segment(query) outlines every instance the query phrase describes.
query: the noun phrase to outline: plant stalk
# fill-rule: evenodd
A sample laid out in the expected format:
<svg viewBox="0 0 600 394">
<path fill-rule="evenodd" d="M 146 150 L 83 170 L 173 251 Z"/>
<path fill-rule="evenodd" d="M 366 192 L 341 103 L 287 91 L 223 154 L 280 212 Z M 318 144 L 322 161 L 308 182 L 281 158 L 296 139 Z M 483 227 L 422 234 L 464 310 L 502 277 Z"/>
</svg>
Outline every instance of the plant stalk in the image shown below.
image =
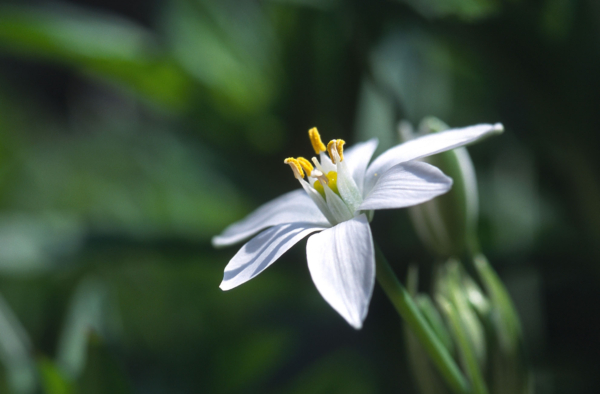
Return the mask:
<svg viewBox="0 0 600 394">
<path fill-rule="evenodd" d="M 410 294 L 399 281 L 379 247 L 375 244 L 376 260 L 376 276 L 379 283 L 399 314 L 417 337 L 446 382 L 455 394 L 470 394 L 471 390 L 469 384 L 456 363 L 429 325 L 414 302 Z"/>
</svg>

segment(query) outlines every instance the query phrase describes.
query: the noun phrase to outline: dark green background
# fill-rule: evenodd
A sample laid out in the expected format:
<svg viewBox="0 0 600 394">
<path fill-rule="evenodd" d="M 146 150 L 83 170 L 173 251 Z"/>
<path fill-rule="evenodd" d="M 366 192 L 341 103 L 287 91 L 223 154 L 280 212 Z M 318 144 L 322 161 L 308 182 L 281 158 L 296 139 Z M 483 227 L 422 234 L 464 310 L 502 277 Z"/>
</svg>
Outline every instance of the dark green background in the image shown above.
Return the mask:
<svg viewBox="0 0 600 394">
<path fill-rule="evenodd" d="M 238 248 L 214 251 L 209 238 L 262 203 L 298 186 L 283 158 L 312 155 L 306 131 L 316 125 L 325 139 L 343 138 L 350 144 L 377 135 L 382 150 L 397 142 L 396 125 L 401 118 L 417 123 L 426 115 L 435 115 L 454 127 L 502 121 L 507 132 L 470 148 L 480 186 L 480 236 L 483 249 L 511 292 L 520 313 L 538 393 L 599 393 L 600 339 L 597 316 L 600 312 L 600 4 L 595 0 L 450 0 L 360 1 L 313 0 L 245 1 L 176 0 L 88 1 L 3 1 L 0 5 L 0 295 L 0 313 L 12 328 L 0 330 L 0 343 L 16 343 L 11 333 L 22 331 L 21 348 L 0 354 L 0 392 L 7 392 L 8 383 L 23 370 L 22 393 L 393 393 L 416 392 L 406 361 L 400 320 L 377 286 L 363 330 L 354 331 L 321 299 L 309 277 L 302 242 L 256 279 L 224 294 L 218 287 L 225 265 Z M 401 276 L 410 262 L 418 262 L 425 270 L 433 261 L 415 236 L 405 211 L 376 213 L 372 232 Z M 45 392 L 34 380 L 45 381 Z"/>
</svg>

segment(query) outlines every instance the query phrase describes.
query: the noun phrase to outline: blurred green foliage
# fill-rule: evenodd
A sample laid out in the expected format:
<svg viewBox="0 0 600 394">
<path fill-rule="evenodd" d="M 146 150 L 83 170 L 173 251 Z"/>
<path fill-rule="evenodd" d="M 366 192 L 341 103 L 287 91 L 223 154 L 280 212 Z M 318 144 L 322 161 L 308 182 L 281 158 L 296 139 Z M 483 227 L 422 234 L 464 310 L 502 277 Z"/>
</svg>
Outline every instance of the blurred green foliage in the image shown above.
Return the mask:
<svg viewBox="0 0 600 394">
<path fill-rule="evenodd" d="M 397 123 L 404 118 L 414 124 L 432 114 L 454 126 L 503 121 L 507 132 L 501 137 L 470 148 L 480 187 L 480 247 L 496 266 L 521 316 L 538 393 L 597 393 L 600 389 L 600 343 L 595 322 L 600 302 L 600 181 L 598 104 L 600 100 L 600 7 L 596 0 L 421 0 L 385 1 L 285 0 L 259 1 L 161 0 L 156 1 L 74 0 L 68 2 L 4 1 L 0 6 L 0 380 L 0 392 L 20 394 L 135 393 L 330 393 L 417 392 L 407 365 L 400 320 L 377 289 L 363 331 L 355 332 L 324 303 L 312 285 L 301 246 L 294 249 L 255 281 L 223 294 L 218 288 L 224 267 L 236 250 L 213 251 L 209 238 L 262 203 L 297 186 L 282 158 L 310 154 L 306 130 L 317 125 L 325 139 L 343 138 L 350 143 L 377 136 L 382 150 L 398 141 Z M 434 260 L 419 243 L 404 211 L 376 214 L 373 234 L 401 275 L 416 261 L 426 282 Z"/>
</svg>

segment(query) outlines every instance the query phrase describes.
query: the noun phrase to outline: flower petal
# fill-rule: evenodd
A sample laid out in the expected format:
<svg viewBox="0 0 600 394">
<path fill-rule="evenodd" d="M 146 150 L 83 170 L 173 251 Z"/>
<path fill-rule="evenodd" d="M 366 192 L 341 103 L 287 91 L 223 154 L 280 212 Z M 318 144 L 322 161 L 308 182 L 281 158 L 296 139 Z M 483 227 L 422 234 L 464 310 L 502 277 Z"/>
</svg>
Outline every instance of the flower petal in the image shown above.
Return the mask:
<svg viewBox="0 0 600 394">
<path fill-rule="evenodd" d="M 214 247 L 220 247 L 234 244 L 248 238 L 265 228 L 281 224 L 296 222 L 311 223 L 328 227 L 328 221 L 304 190 L 299 189 L 285 194 L 263 205 L 245 218 L 227 227 L 220 235 L 213 237 L 212 242 Z"/>
<path fill-rule="evenodd" d="M 307 260 L 312 279 L 323 298 L 354 328 L 360 329 L 367 313 L 374 286 L 375 274 L 374 249 L 370 228 L 366 216 L 363 214 L 310 237 L 307 243 Z"/>
<path fill-rule="evenodd" d="M 302 179 L 299 179 L 299 182 L 305 191 L 309 198 L 314 202 L 317 207 L 326 218 L 330 224 L 334 225 L 338 223 L 331 211 L 325 199 L 318 193 L 314 187 L 307 182 Z"/>
<path fill-rule="evenodd" d="M 347 165 L 346 160 L 337 163 L 337 187 L 339 194 L 342 198 L 342 199 L 351 211 L 354 212 L 363 201 L 362 191 L 358 187 Z"/>
<path fill-rule="evenodd" d="M 220 287 L 223 290 L 229 290 L 242 284 L 256 276 L 278 259 L 285 252 L 298 242 L 309 234 L 316 231 L 321 231 L 325 227 L 316 227 L 312 224 L 306 223 L 289 223 L 272 227 L 264 231 L 245 244 L 231 260 L 225 268 L 224 277 Z"/>
<path fill-rule="evenodd" d="M 416 205 L 432 199 L 437 196 L 447 192 L 452 187 L 452 179 L 445 175 L 438 168 L 427 163 L 416 161 L 411 161 L 394 166 L 384 173 L 367 196 L 359 208 L 361 210 L 368 210 L 401 208 Z"/>
<path fill-rule="evenodd" d="M 378 143 L 378 139 L 374 138 L 364 142 L 356 144 L 344 151 L 344 162 L 357 185 L 360 191 L 362 192 L 363 185 L 363 181 L 367 167 L 375 150 L 376 150 Z"/>
<path fill-rule="evenodd" d="M 323 173 L 327 175 L 330 171 L 334 171 L 336 170 L 336 166 L 335 165 L 324 151 L 319 154 L 320 163 L 323 169 Z"/>
<path fill-rule="evenodd" d="M 354 213 L 338 195 L 334 192 L 331 189 L 328 185 L 324 185 L 323 188 L 326 196 L 326 200 L 327 206 L 333 217 L 335 221 L 331 224 L 337 224 L 353 218 Z"/>
<path fill-rule="evenodd" d="M 431 134 L 411 140 L 390 149 L 385 152 L 372 162 L 366 172 L 365 183 L 364 189 L 367 194 L 377 181 L 377 174 L 380 176 L 386 171 L 395 165 L 412 160 L 428 156 L 456 148 L 476 141 L 486 136 L 503 132 L 503 125 L 498 123 L 493 125 L 489 124 L 484 124 L 449 130 Z"/>
</svg>

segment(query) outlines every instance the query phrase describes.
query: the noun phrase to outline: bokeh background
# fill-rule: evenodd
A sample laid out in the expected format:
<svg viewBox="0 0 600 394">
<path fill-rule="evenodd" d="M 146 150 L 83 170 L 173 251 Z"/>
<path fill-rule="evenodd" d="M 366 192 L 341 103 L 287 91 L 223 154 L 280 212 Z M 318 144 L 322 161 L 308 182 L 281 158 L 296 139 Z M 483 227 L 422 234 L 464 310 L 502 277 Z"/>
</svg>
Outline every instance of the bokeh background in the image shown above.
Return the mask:
<svg viewBox="0 0 600 394">
<path fill-rule="evenodd" d="M 364 328 L 355 332 L 322 300 L 309 277 L 302 242 L 256 279 L 226 293 L 218 288 L 225 265 L 238 249 L 213 250 L 210 238 L 263 203 L 298 186 L 283 158 L 312 155 L 306 131 L 316 125 L 325 139 L 343 138 L 349 143 L 379 137 L 380 151 L 398 142 L 397 125 L 402 118 L 416 124 L 426 115 L 435 115 L 452 126 L 502 122 L 507 132 L 470 148 L 479 180 L 481 213 L 479 231 L 483 249 L 512 294 L 521 318 L 537 393 L 600 393 L 600 120 L 600 3 L 596 0 L 280 0 L 276 1 L 142 0 L 2 1 L 0 8 L 0 392 L 20 394 L 131 393 L 415 393 L 402 336 L 402 323 L 377 285 Z M 402 278 L 411 261 L 427 267 L 434 261 L 417 238 L 404 210 L 375 214 L 373 234 Z"/>
</svg>

